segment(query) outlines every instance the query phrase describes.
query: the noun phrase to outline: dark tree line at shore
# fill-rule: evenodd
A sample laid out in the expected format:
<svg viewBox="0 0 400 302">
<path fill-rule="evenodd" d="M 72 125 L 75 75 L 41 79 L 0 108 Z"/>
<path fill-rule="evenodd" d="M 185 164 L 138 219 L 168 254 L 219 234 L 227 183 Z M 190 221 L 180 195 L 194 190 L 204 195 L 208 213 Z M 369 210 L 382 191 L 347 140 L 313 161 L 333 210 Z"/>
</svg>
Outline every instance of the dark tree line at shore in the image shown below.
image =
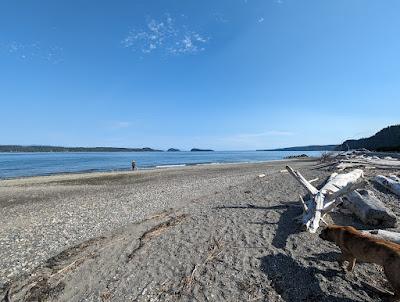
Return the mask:
<svg viewBox="0 0 400 302">
<path fill-rule="evenodd" d="M 368 138 L 364 138 L 356 140 L 347 140 L 340 145 L 317 145 L 263 150 L 257 150 L 260 151 L 327 151 L 331 150 L 344 151 L 364 148 L 372 151 L 389 152 L 400 152 L 400 125 L 392 125 L 381 130 L 374 135 Z M 29 146 L 15 145 L 0 145 L 0 152 L 146 152 L 163 151 L 146 147 L 144 148 L 127 148 L 105 147 L 68 147 L 56 146 L 34 145 Z M 189 151 L 195 152 L 204 151 L 214 151 L 210 149 L 202 149 L 194 148 Z M 179 152 L 179 149 L 171 148 L 170 147 L 169 152 Z"/>
<path fill-rule="evenodd" d="M 10 145 L 0 145 L 0 152 L 133 152 L 156 151 L 161 151 L 157 150 L 147 147 L 143 148 L 125 148 L 103 147 L 72 147 L 50 146 L 32 146 Z"/>
<path fill-rule="evenodd" d="M 359 149 L 364 148 L 373 151 L 380 151 L 384 152 L 387 151 L 391 151 L 400 152 L 400 125 L 394 125 L 385 128 L 381 130 L 374 135 L 368 138 L 364 138 L 356 140 L 347 140 L 336 149 L 342 151 L 355 149 Z"/>
</svg>

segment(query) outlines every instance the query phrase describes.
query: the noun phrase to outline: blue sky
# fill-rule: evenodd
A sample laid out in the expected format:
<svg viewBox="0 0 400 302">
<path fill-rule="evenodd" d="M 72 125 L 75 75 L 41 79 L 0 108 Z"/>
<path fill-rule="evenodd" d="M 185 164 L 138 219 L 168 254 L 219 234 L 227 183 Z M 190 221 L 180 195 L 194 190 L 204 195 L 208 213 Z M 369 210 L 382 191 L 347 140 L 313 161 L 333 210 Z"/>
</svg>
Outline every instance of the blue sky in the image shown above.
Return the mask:
<svg viewBox="0 0 400 302">
<path fill-rule="evenodd" d="M 345 139 L 367 136 L 387 125 L 400 122 L 400 2 L 396 0 L 206 0 L 52 1 L 14 1 L 2 0 L 0 6 L 0 144 L 44 144 L 74 146 L 112 146 L 168 148 L 175 147 L 186 149 L 194 147 L 213 148 L 217 150 L 244 150 L 298 145 L 340 143 Z"/>
</svg>

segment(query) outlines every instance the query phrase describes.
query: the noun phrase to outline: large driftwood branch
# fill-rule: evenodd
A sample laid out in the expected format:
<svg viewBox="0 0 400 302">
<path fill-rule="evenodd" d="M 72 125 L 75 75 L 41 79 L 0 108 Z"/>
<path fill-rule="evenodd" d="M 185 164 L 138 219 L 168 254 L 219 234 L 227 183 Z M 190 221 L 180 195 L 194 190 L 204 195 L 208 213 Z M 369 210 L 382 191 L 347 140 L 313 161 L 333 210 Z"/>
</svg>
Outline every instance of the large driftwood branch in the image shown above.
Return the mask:
<svg viewBox="0 0 400 302">
<path fill-rule="evenodd" d="M 286 168 L 289 172 L 310 194 L 311 198 L 307 201 L 301 201 L 304 210 L 301 221 L 302 223 L 310 233 L 315 233 L 319 227 L 320 222 L 325 214 L 333 209 L 337 204 L 340 197 L 350 192 L 359 186 L 359 179 L 363 177 L 363 171 L 358 169 L 346 174 L 341 174 L 333 173 L 330 177 L 325 185 L 320 190 L 316 189 L 313 185 L 302 176 L 300 172 L 294 170 L 288 166 Z"/>
<path fill-rule="evenodd" d="M 378 238 L 393 242 L 400 245 L 400 233 L 384 230 L 370 230 L 366 231 L 363 231 L 361 232 L 367 235 L 371 235 Z"/>
<path fill-rule="evenodd" d="M 318 190 L 308 181 L 300 174 L 300 172 L 294 170 L 289 166 L 286 167 L 286 168 L 291 175 L 307 190 L 310 194 L 314 195 L 318 193 Z"/>
<path fill-rule="evenodd" d="M 346 195 L 343 203 L 344 207 L 348 209 L 364 223 L 370 225 L 376 226 L 380 225 L 386 227 L 394 227 L 396 224 L 396 217 L 394 213 L 389 209 L 385 207 L 384 203 L 379 200 L 373 193 L 372 191 L 364 190 L 360 190 L 358 191 L 354 191 Z"/>
<path fill-rule="evenodd" d="M 383 186 L 398 196 L 400 196 L 400 181 L 398 177 L 394 175 L 391 175 L 388 177 L 380 175 L 377 175 L 374 179 L 374 181 Z"/>
<path fill-rule="evenodd" d="M 400 161 L 395 159 L 384 159 L 376 157 L 365 157 L 357 156 L 359 157 L 348 159 L 344 159 L 342 162 L 350 164 L 368 166 L 366 165 L 382 168 L 390 168 L 395 169 L 400 167 Z"/>
</svg>

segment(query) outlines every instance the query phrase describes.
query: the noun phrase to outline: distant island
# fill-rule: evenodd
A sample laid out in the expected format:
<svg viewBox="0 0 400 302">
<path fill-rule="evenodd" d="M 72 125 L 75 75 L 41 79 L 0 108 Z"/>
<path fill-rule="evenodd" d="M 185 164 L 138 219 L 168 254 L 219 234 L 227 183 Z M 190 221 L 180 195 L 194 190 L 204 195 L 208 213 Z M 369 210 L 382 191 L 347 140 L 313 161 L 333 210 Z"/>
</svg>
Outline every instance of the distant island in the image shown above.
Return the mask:
<svg viewBox="0 0 400 302">
<path fill-rule="evenodd" d="M 301 146 L 282 148 L 274 149 L 256 150 L 259 151 L 331 151 L 335 150 L 338 146 L 339 145 L 311 145 L 307 146 Z"/>
<path fill-rule="evenodd" d="M 347 140 L 342 144 L 337 147 L 336 150 L 341 151 L 345 151 L 355 149 L 360 149 L 364 148 L 373 151 L 379 151 L 384 152 L 391 151 L 400 152 L 400 125 L 394 125 L 385 128 L 381 130 L 372 136 L 368 138 L 363 138 L 355 140 Z"/>
<path fill-rule="evenodd" d="M 163 151 L 161 150 L 156 150 L 148 147 L 142 148 L 126 148 L 104 147 L 72 147 L 50 146 L 35 145 L 33 146 L 11 145 L 0 145 L 0 152 L 148 152 Z"/>
<path fill-rule="evenodd" d="M 203 149 L 193 148 L 189 151 L 194 152 L 212 152 L 215 150 L 207 149 Z"/>
<path fill-rule="evenodd" d="M 400 152 L 400 125 L 392 125 L 381 130 L 372 136 L 367 138 L 346 140 L 341 145 L 310 145 L 271 149 L 260 149 L 255 151 L 344 151 L 358 149 L 367 149 L 371 151 L 387 152 L 389 151 L 396 152 Z M 11 152 L 157 152 L 164 151 L 147 147 L 141 148 L 128 148 L 106 147 L 68 147 L 58 146 L 36 145 L 0 145 L 0 152 L 10 153 Z M 209 149 L 192 148 L 190 152 L 212 152 L 215 150 Z M 167 152 L 180 152 L 181 150 L 174 148 L 169 148 Z"/>
</svg>

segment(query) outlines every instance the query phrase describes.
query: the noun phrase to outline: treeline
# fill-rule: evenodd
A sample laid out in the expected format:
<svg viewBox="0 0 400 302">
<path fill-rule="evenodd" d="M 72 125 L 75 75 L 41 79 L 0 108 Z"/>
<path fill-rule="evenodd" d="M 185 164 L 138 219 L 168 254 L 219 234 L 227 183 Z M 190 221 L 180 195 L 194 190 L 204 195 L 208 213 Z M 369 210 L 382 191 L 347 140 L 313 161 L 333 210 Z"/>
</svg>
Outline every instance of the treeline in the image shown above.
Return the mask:
<svg viewBox="0 0 400 302">
<path fill-rule="evenodd" d="M 274 149 L 256 150 L 259 151 L 331 151 L 335 150 L 338 146 L 339 145 L 311 145 L 307 146 L 301 146 L 282 148 Z"/>
<path fill-rule="evenodd" d="M 394 125 L 385 128 L 381 130 L 374 135 L 368 138 L 364 138 L 356 140 L 347 140 L 341 145 L 336 150 L 345 151 L 355 149 L 360 149 L 364 148 L 373 151 L 390 152 L 388 151 L 400 152 L 400 125 Z"/>
<path fill-rule="evenodd" d="M 104 147 L 73 147 L 51 146 L 40 146 L 42 145 L 35 146 L 7 145 L 0 145 L 0 152 L 134 152 L 157 151 L 162 151 L 146 147 L 144 148 L 126 148 Z"/>
</svg>

